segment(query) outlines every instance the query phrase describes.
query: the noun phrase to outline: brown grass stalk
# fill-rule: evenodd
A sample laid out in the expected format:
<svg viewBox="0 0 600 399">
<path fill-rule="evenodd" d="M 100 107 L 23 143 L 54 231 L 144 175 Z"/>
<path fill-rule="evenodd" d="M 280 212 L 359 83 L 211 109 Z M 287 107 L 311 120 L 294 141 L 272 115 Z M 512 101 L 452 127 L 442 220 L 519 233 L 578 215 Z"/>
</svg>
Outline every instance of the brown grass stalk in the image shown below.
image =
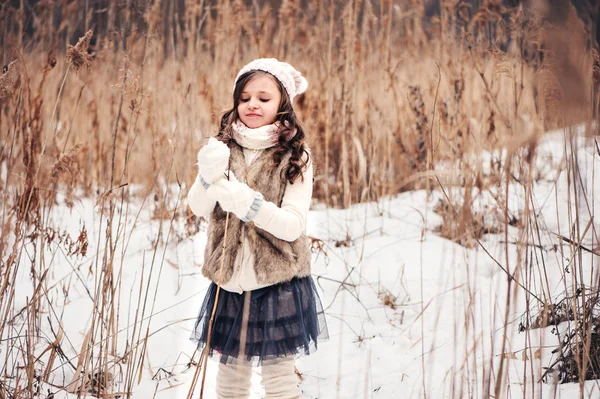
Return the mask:
<svg viewBox="0 0 600 399">
<path fill-rule="evenodd" d="M 48 2 L 12 2 L 0 11 L 3 62 L 8 63 L 0 78 L 0 311 L 0 339 L 7 354 L 0 371 L 0 393 L 25 395 L 35 384 L 42 360 L 41 379 L 51 381 L 70 360 L 78 359 L 68 387 L 73 392 L 84 392 L 96 378 L 105 396 L 122 391 L 129 398 L 149 367 L 157 290 L 150 285 L 161 276 L 167 245 L 189 237 L 172 230 L 185 217 L 191 232 L 202 230 L 203 224 L 187 212 L 180 199 L 197 173 L 192 166 L 199 143 L 217 129 L 218 114 L 231 103 L 231 81 L 240 66 L 257 57 L 279 57 L 297 66 L 310 81 L 309 91 L 296 99 L 295 109 L 303 121 L 315 168 L 314 199 L 331 207 L 343 207 L 415 189 L 442 192 L 440 235 L 456 243 L 483 251 L 507 278 L 506 301 L 496 306 L 492 317 L 505 322 L 502 332 L 508 340 L 514 329 L 505 316 L 517 306 L 517 293 L 525 296 L 527 320 L 552 303 L 547 231 L 532 189 L 542 177 L 533 175 L 531 162 L 543 131 L 585 121 L 598 107 L 599 56 L 592 33 L 598 28 L 584 21 L 572 6 L 554 16 L 552 8 L 507 7 L 499 2 L 441 2 L 439 15 L 421 1 L 359 0 L 348 2 L 253 2 L 251 7 L 239 0 L 169 2 L 157 0 L 152 4 L 107 2 L 105 9 L 90 2 L 69 2 L 58 9 Z M 459 397 L 481 383 L 484 395 L 505 395 L 508 381 L 504 345 L 497 347 L 485 337 L 454 350 L 462 381 L 450 376 L 452 397 Z M 599 248 L 582 240 L 596 227 L 576 224 L 593 205 L 593 198 L 587 198 L 585 207 L 569 205 L 568 220 L 577 227 L 552 234 L 563 275 L 563 290 L 572 294 L 587 281 L 598 281 L 595 272 L 585 273 L 584 259 Z M 48 238 L 58 222 L 53 215 L 65 204 L 76 211 L 87 198 L 98 203 L 99 225 L 86 228 L 97 234 L 94 253 L 83 261 Z M 129 214 L 132 201 L 140 201 L 140 208 L 155 207 L 154 219 L 161 232 L 152 238 L 152 261 L 138 265 L 142 277 L 131 298 L 132 318 L 125 323 L 119 316 L 125 294 L 121 283 L 130 266 L 125 259 L 143 211 Z M 592 320 L 576 312 L 595 297 L 589 290 L 567 303 L 582 328 L 574 337 L 574 363 L 581 372 L 590 364 Z M 93 310 L 90 324 L 75 330 L 61 318 L 79 284 L 84 286 Z M 575 141 L 565 147 L 570 198 L 583 195 Z M 520 371 L 528 376 L 542 373 L 534 367 L 533 331 L 526 331 L 526 356 Z M 509 213 L 508 184 L 521 188 L 527 204 L 522 213 Z M 484 194 L 493 198 L 492 214 L 501 227 L 486 226 L 486 214 L 471 207 Z M 53 281 L 60 255 L 73 268 L 73 284 Z M 498 260 L 482 238 L 489 233 L 503 234 L 504 255 Z M 39 328 L 45 329 L 45 311 L 60 333 L 41 346 Z M 194 392 L 201 371 L 203 393 L 208 344 L 199 361 L 188 397 Z M 29 272 L 27 304 L 19 308 L 18 276 Z M 364 276 L 362 247 L 359 266 L 347 270 L 346 287 L 361 286 L 347 279 Z M 473 303 L 464 313 L 467 333 L 475 334 Z M 120 388 L 108 387 L 109 375 L 116 376 L 123 362 L 123 383 Z M 432 382 L 430 369 L 422 365 L 424 395 Z M 528 380 L 527 397 L 539 396 L 541 387 Z M 74 331 L 84 330 L 83 345 L 71 345 Z M 169 205 L 175 185 L 179 191 L 174 210 Z M 469 362 L 475 352 L 480 370 L 475 372 Z M 508 263 L 508 252 L 516 249 L 516 263 Z M 480 153 L 490 154 L 492 159 L 484 166 Z M 21 373 L 11 358 L 27 364 Z M 480 360 L 499 354 L 499 362 Z M 478 287 L 467 288 L 472 301 Z M 579 373 L 577 381 L 583 386 L 585 373 Z M 87 286 L 86 268 L 94 287 Z M 161 231 L 170 219 L 169 234 Z"/>
<path fill-rule="evenodd" d="M 200 358 L 202 362 L 197 363 L 196 368 L 188 394 L 187 399 L 192 399 L 200 370 L 203 368 L 202 373 L 202 377 L 200 391 L 200 398 L 203 398 L 206 374 L 207 365 L 210 348 L 212 329 L 217 308 L 221 286 L 226 247 L 226 240 L 228 228 L 228 224 L 230 213 L 226 213 L 224 236 L 222 242 L 221 263 L 219 269 L 219 279 L 217 284 L 217 288 L 215 296 L 215 302 L 212 309 L 207 332 L 207 342 Z"/>
</svg>

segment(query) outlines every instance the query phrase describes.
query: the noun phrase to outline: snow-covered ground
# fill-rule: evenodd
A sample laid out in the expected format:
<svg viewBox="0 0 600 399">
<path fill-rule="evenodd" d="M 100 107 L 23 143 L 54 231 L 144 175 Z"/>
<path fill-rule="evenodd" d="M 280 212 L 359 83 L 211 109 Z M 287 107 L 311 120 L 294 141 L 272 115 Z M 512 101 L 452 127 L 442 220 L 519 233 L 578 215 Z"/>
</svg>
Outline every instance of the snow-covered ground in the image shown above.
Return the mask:
<svg viewBox="0 0 600 399">
<path fill-rule="evenodd" d="M 374 203 L 362 204 L 343 210 L 316 208 L 309 213 L 307 232 L 322 249 L 314 251 L 313 272 L 327 316 L 330 340 L 321 344 L 314 355 L 298 358 L 297 367 L 303 377 L 300 385 L 307 398 L 408 398 L 483 397 L 488 384 L 494 389 L 501 358 L 508 369 L 501 397 L 579 397 L 579 384 L 540 383 L 540 375 L 550 363 L 558 340 L 549 329 L 529 330 L 529 334 L 517 332 L 527 295 L 520 283 L 540 297 L 546 288 L 555 296 L 572 284 L 561 273 L 571 256 L 568 245 L 561 248 L 556 234 L 569 235 L 569 191 L 563 160 L 564 149 L 562 133 L 548 134 L 539 149 L 536 163 L 541 173 L 530 198 L 538 213 L 541 249 L 526 252 L 544 258 L 545 273 L 537 261 L 525 269 L 516 244 L 523 229 L 509 227 L 507 233 L 483 236 L 481 244 L 469 249 L 440 237 L 434 230 L 444 221 L 433 210 L 443 195 L 440 189 L 428 196 L 424 191 L 409 192 Z M 127 337 L 132 335 L 140 291 L 149 293 L 141 330 L 150 332 L 146 360 L 139 385 L 134 385 L 133 398 L 186 398 L 195 370 L 186 366 L 195 349 L 189 337 L 208 283 L 200 273 L 207 226 L 191 236 L 187 234 L 184 218 L 176 218 L 171 232 L 170 221 L 153 219 L 154 202 L 131 201 L 125 220 L 124 240 L 120 240 L 114 265 L 116 276 L 122 269 L 118 352 L 124 353 Z M 56 331 L 60 317 L 66 335 L 61 345 L 74 362 L 92 322 L 94 286 L 99 280 L 95 257 L 103 255 L 103 244 L 99 237 L 106 223 L 91 200 L 82 199 L 70 210 L 65 206 L 53 207 L 50 216 L 59 231 L 65 230 L 75 238 L 85 224 L 90 245 L 85 257 L 67 256 L 62 245 L 51 245 L 46 256 L 52 256 L 52 267 L 48 279 L 48 296 L 57 307 L 44 314 L 41 335 L 52 341 L 48 318 Z M 593 175 L 600 173 L 600 157 L 590 141 L 579 144 L 576 150 L 587 175 L 581 177 L 597 216 L 600 212 L 600 179 Z M 19 276 L 15 309 L 23 308 L 33 292 L 25 254 Z M 517 215 L 523 209 L 526 197 L 522 186 L 511 184 L 509 192 L 509 209 Z M 67 385 L 74 373 L 58 359 L 52 378 L 55 385 Z M 214 398 L 216 363 L 208 361 L 205 398 Z M 582 255 L 583 275 L 592 281 L 594 256 L 586 252 Z M 600 383 L 586 382 L 584 397 L 600 397 Z M 252 398 L 261 398 L 260 369 L 255 370 Z M 473 208 L 490 206 L 487 195 L 480 195 Z M 57 398 L 74 397 L 49 386 Z M 21 356 L 9 353 L 9 363 L 21 362 Z M 508 291 L 509 280 L 503 268 L 516 277 Z M 37 355 L 48 345 L 42 339 Z M 116 371 L 116 389 L 122 375 Z M 447 193 L 463 189 L 447 187 Z M 155 253 L 154 244 L 163 230 Z M 178 193 L 171 193 L 174 204 Z M 6 350 L 0 354 L 4 364 Z M 511 305 L 505 313 L 507 299 Z"/>
</svg>

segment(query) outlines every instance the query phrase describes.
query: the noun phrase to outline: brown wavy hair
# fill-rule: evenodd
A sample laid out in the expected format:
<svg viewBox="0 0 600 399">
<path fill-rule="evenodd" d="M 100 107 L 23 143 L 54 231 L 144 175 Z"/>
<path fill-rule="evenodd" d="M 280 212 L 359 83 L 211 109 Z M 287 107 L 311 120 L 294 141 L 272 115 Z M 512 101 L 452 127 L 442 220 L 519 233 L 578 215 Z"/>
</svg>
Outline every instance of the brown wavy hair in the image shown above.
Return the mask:
<svg viewBox="0 0 600 399">
<path fill-rule="evenodd" d="M 225 112 L 222 117 L 217 138 L 229 145 L 233 141 L 232 128 L 232 124 L 240 118 L 237 110 L 244 87 L 253 79 L 260 75 L 266 75 L 271 76 L 276 83 L 281 94 L 281 99 L 275 121 L 281 125 L 278 143 L 279 148 L 273 155 L 274 167 L 279 165 L 284 155 L 291 151 L 290 163 L 288 167 L 284 170 L 281 177 L 282 181 L 287 180 L 292 185 L 299 176 L 303 180 L 303 172 L 306 170 L 310 157 L 305 145 L 305 134 L 295 113 L 292 104 L 286 91 L 281 83 L 271 75 L 266 72 L 254 70 L 244 74 L 237 80 L 233 95 L 233 108 Z M 286 138 L 292 129 L 296 129 L 296 133 L 292 139 L 288 140 Z"/>
</svg>

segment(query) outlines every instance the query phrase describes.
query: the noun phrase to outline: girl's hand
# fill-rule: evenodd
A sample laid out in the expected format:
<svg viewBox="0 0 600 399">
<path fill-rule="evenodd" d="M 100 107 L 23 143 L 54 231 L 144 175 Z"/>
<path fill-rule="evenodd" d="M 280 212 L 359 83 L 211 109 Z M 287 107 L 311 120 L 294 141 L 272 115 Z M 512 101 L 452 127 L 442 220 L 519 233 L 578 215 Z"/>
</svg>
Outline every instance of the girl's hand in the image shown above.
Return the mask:
<svg viewBox="0 0 600 399">
<path fill-rule="evenodd" d="M 259 210 L 264 200 L 262 194 L 253 190 L 246 184 L 239 182 L 231 170 L 229 180 L 219 179 L 207 189 L 208 194 L 217 200 L 224 211 L 233 213 L 241 220 L 245 222 L 252 220 Z"/>
<path fill-rule="evenodd" d="M 230 154 L 229 148 L 222 142 L 212 137 L 211 137 L 206 145 L 200 149 L 197 155 L 198 167 L 199 173 L 202 178 L 207 184 L 211 184 L 220 178 L 223 177 L 228 165 Z"/>
</svg>

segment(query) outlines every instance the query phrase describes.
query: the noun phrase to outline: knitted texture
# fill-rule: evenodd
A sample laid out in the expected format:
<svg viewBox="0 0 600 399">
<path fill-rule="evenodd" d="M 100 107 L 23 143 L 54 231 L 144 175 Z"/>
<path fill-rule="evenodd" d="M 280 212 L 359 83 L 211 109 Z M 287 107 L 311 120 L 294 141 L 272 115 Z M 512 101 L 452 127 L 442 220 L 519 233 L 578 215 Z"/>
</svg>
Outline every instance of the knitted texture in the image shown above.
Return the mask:
<svg viewBox="0 0 600 399">
<path fill-rule="evenodd" d="M 240 220 L 244 222 L 248 222 L 250 221 L 256 216 L 260 209 L 264 201 L 264 197 L 261 193 L 257 192 L 255 195 L 254 200 L 246 216 Z"/>
<path fill-rule="evenodd" d="M 302 74 L 289 64 L 278 60 L 274 58 L 264 58 L 254 60 L 242 68 L 237 75 L 234 84 L 233 91 L 238 80 L 242 75 L 248 72 L 257 70 L 269 73 L 277 79 L 284 87 L 291 101 L 293 101 L 295 96 L 304 93 L 308 87 L 308 81 L 302 75 Z"/>
<path fill-rule="evenodd" d="M 281 124 L 278 122 L 256 128 L 250 128 L 237 119 L 232 125 L 233 135 L 234 140 L 242 147 L 250 149 L 264 149 L 272 147 L 278 144 L 281 128 Z M 286 141 L 290 141 L 297 133 L 297 129 L 289 129 L 286 134 Z"/>
</svg>

